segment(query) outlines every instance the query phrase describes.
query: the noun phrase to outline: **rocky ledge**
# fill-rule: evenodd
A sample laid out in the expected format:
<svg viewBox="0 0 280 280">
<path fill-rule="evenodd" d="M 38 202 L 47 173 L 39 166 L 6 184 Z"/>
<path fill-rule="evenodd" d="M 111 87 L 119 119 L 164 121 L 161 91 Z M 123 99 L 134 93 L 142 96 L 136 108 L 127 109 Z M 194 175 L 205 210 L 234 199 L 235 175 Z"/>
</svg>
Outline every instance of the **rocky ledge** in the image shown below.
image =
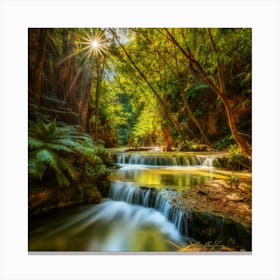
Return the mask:
<svg viewBox="0 0 280 280">
<path fill-rule="evenodd" d="M 238 185 L 234 185 L 218 180 L 195 186 L 189 191 L 183 192 L 181 196 L 176 198 L 177 201 L 173 201 L 174 204 L 184 208 L 188 213 L 188 235 L 202 242 L 215 241 L 220 241 L 230 247 L 251 251 L 251 235 L 252 213 L 251 202 L 252 194 L 251 186 L 244 183 Z"/>
</svg>

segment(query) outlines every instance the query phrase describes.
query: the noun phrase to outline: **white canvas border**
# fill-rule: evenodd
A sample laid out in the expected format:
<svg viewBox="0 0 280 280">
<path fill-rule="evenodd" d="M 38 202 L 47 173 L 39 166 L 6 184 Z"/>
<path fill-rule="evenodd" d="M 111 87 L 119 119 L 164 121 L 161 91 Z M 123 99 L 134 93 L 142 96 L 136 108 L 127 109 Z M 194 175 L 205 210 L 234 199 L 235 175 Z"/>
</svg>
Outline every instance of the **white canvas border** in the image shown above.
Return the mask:
<svg viewBox="0 0 280 280">
<path fill-rule="evenodd" d="M 273 1 L 158 1 L 1 1 L 1 130 L 1 168 L 0 219 L 1 223 L 0 244 L 1 251 L 0 266 L 0 279 L 131 279 L 279 279 L 279 235 L 279 112 L 279 1 Z M 27 248 L 27 90 L 27 27 L 129 27 L 131 26 L 151 27 L 253 27 L 253 33 L 253 249 L 252 255 L 87 255 L 28 255 Z"/>
</svg>

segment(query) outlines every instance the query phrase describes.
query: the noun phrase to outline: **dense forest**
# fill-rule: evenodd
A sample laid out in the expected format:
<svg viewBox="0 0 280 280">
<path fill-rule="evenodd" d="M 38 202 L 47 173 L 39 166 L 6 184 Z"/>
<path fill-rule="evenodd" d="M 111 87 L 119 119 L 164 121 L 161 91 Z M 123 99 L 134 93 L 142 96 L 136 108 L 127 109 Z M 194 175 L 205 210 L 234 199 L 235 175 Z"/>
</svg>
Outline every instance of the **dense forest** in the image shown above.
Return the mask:
<svg viewBox="0 0 280 280">
<path fill-rule="evenodd" d="M 224 151 L 227 155 L 227 160 L 220 160 L 220 167 L 231 170 L 251 171 L 252 135 L 252 30 L 248 28 L 30 28 L 28 32 L 28 77 L 29 157 L 28 161 L 29 185 L 29 207 L 32 214 L 60 206 L 66 206 L 74 203 L 99 203 L 111 184 L 108 179 L 114 160 L 109 150 L 124 147 L 134 152 L 154 147 L 164 152 L 215 152 Z M 240 180 L 233 176 L 231 180 Z"/>
<path fill-rule="evenodd" d="M 29 29 L 29 115 L 32 120 L 38 113 L 51 116 L 68 124 L 74 125 L 81 131 L 86 132 L 96 141 L 102 142 L 107 147 L 122 145 L 159 145 L 169 148 L 181 145 L 191 148 L 197 144 L 205 144 L 214 149 L 225 149 L 235 142 L 247 157 L 251 158 L 251 29 L 108 29 L 76 29 Z"/>
</svg>

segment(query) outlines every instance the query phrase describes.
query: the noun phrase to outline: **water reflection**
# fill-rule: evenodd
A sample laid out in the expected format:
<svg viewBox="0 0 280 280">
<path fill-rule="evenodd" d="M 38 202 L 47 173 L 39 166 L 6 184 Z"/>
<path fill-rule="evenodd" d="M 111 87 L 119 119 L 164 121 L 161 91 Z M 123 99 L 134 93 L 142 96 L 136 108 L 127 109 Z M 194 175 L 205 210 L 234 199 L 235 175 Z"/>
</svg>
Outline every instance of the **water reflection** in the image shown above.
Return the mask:
<svg viewBox="0 0 280 280">
<path fill-rule="evenodd" d="M 212 171 L 212 168 L 207 168 L 171 167 L 165 167 L 161 168 L 141 166 L 137 165 L 127 165 L 115 170 L 112 174 L 112 179 L 116 179 L 124 181 L 130 181 L 135 183 L 141 186 L 166 187 L 170 187 L 179 190 L 187 189 L 196 184 L 201 184 L 209 180 L 213 180 L 215 176 Z"/>
</svg>

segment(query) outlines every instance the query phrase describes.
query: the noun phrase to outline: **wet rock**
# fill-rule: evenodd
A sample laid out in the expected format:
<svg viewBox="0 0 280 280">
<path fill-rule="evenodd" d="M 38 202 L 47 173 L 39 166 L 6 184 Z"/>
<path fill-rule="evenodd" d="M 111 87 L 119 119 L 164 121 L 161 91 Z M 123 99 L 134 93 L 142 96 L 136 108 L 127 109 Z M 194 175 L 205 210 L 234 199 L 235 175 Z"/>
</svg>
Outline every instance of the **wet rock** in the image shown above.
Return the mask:
<svg viewBox="0 0 280 280">
<path fill-rule="evenodd" d="M 181 197 L 185 209 L 192 209 L 192 219 L 189 220 L 188 227 L 188 235 L 202 242 L 213 241 L 218 240 L 231 247 L 236 246 L 239 248 L 244 248 L 247 250 L 251 250 L 251 224 L 252 220 L 251 197 L 251 188 L 245 184 L 241 185 L 239 188 L 236 186 L 232 186 L 221 180 L 217 180 L 201 185 L 194 186 L 190 191 L 183 193 Z"/>
</svg>

